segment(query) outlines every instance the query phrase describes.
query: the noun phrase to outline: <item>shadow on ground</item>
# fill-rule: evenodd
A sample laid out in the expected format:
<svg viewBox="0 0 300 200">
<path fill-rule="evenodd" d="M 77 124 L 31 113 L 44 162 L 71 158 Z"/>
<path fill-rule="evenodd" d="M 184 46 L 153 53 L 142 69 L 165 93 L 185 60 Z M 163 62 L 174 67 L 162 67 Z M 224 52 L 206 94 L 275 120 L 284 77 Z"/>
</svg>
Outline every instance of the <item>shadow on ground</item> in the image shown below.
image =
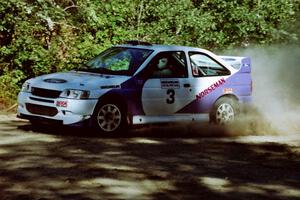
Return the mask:
<svg viewBox="0 0 300 200">
<path fill-rule="evenodd" d="M 115 199 L 235 199 L 300 199 L 300 154 L 289 146 L 275 143 L 250 144 L 208 137 L 209 136 L 225 136 L 226 131 L 216 127 L 200 130 L 196 127 L 191 128 L 186 125 L 159 128 L 151 127 L 132 131 L 125 135 L 118 137 L 99 137 L 82 128 L 72 128 L 46 127 L 42 130 L 33 128 L 25 122 L 11 119 L 0 121 L 0 199 L 70 199 L 74 200 Z"/>
</svg>

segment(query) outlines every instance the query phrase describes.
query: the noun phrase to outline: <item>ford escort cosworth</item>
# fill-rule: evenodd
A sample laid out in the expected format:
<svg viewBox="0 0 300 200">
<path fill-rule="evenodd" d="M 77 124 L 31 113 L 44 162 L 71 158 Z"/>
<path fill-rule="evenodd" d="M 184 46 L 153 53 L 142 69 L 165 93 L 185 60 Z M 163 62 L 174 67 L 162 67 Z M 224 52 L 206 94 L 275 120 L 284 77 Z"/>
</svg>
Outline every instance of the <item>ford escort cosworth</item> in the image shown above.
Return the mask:
<svg viewBox="0 0 300 200">
<path fill-rule="evenodd" d="M 233 121 L 237 116 L 240 105 L 251 102 L 252 87 L 251 70 L 251 61 L 249 57 L 219 56 L 207 50 L 192 47 L 164 45 L 156 45 L 144 42 L 132 41 L 125 44 L 114 46 L 104 51 L 99 55 L 82 66 L 67 72 L 59 72 L 40 76 L 25 81 L 18 96 L 18 104 L 17 117 L 27 119 L 33 124 L 45 121 L 59 123 L 64 125 L 87 124 L 104 134 L 120 133 L 131 125 L 170 122 L 206 120 L 219 124 L 223 124 Z"/>
</svg>

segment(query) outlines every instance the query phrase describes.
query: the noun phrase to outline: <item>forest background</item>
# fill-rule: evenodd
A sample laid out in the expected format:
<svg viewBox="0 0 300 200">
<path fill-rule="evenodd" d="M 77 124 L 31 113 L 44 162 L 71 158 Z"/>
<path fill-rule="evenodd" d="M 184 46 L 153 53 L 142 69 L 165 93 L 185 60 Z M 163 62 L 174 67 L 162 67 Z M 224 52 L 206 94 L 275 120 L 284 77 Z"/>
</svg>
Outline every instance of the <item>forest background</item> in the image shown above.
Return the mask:
<svg viewBox="0 0 300 200">
<path fill-rule="evenodd" d="M 112 45 L 121 43 L 127 40 L 141 40 L 153 43 L 193 46 L 205 48 L 218 53 L 232 49 L 274 45 L 300 45 L 300 0 L 231 0 L 227 1 L 221 0 L 153 0 L 147 1 L 139 0 L 6 0 L 0 2 L 0 107 L 7 107 L 15 103 L 17 94 L 20 90 L 22 84 L 26 79 L 43 74 L 59 71 L 70 70 L 100 53 L 104 49 Z"/>
</svg>

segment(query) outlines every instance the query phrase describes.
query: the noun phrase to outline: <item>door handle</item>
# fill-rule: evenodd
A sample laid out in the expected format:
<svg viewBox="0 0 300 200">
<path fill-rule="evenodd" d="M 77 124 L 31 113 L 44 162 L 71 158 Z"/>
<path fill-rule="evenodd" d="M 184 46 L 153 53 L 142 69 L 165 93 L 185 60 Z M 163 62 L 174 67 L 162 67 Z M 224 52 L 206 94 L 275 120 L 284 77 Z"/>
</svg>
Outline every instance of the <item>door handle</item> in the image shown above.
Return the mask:
<svg viewBox="0 0 300 200">
<path fill-rule="evenodd" d="M 185 83 L 183 86 L 186 88 L 188 88 L 192 86 L 188 83 Z"/>
</svg>

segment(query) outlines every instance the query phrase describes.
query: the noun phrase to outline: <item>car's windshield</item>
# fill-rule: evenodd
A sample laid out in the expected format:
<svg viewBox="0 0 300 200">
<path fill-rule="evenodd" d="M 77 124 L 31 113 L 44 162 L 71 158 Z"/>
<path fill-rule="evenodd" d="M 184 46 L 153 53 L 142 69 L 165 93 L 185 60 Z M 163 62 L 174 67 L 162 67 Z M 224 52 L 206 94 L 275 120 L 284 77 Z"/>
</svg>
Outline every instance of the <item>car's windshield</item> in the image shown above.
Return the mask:
<svg viewBox="0 0 300 200">
<path fill-rule="evenodd" d="M 78 69 L 81 71 L 87 71 L 97 73 L 105 74 L 124 75 L 133 75 L 138 68 L 147 58 L 152 52 L 152 50 L 133 48 L 117 47 L 113 47 L 108 49 L 103 52 L 98 56 L 87 63 L 84 68 Z"/>
</svg>

